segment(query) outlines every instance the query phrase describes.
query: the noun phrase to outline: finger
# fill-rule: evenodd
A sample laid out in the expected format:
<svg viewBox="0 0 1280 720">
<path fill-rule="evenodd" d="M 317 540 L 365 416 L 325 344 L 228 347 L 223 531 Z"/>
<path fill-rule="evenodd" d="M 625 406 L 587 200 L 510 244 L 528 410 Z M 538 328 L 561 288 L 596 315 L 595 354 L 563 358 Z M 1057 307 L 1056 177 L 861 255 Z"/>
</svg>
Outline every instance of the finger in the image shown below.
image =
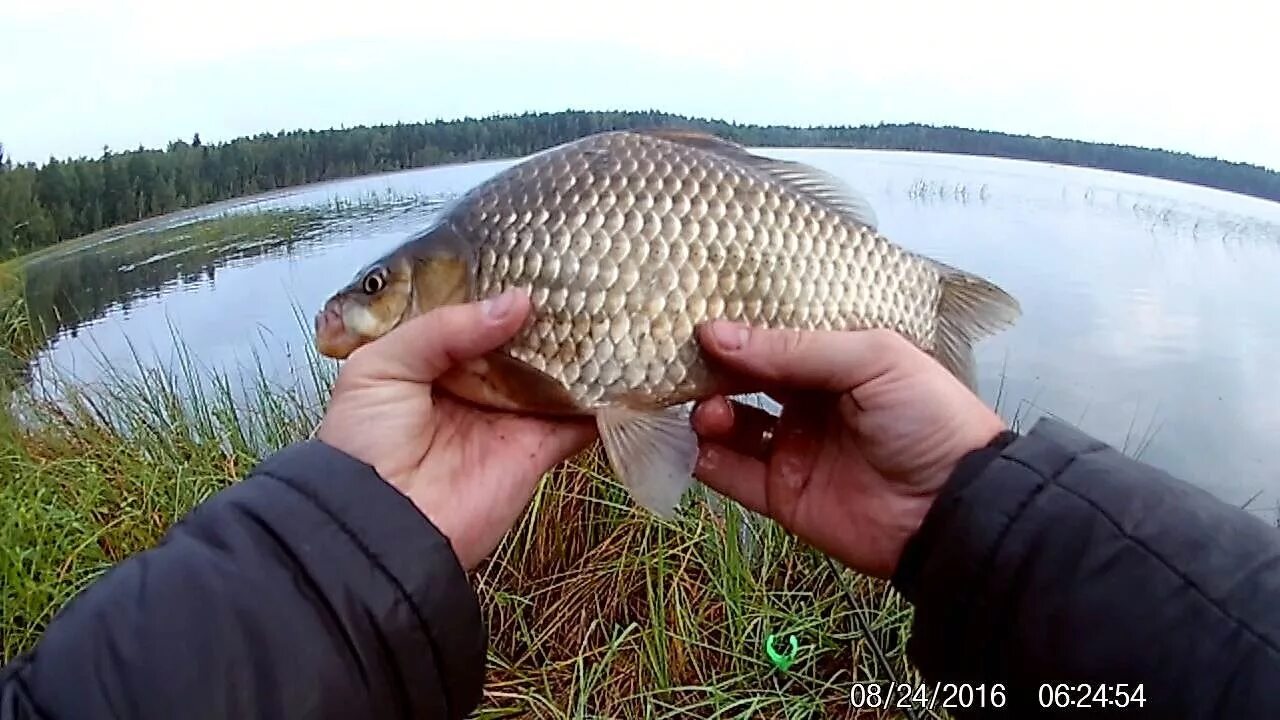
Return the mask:
<svg viewBox="0 0 1280 720">
<path fill-rule="evenodd" d="M 887 372 L 894 366 L 923 353 L 897 333 L 885 330 L 849 331 L 807 331 L 755 328 L 739 323 L 716 321 L 699 327 L 698 334 L 703 347 L 714 357 L 732 370 L 754 378 L 763 385 L 843 391 L 851 389 Z"/>
<path fill-rule="evenodd" d="M 439 307 L 405 323 L 382 338 L 359 349 L 352 356 L 352 360 L 370 366 L 395 378 L 430 383 L 452 368 L 497 348 L 512 338 L 526 319 L 530 310 L 529 297 L 522 291 L 513 289 L 485 301 Z"/>
<path fill-rule="evenodd" d="M 763 409 L 742 403 L 729 401 L 724 398 L 713 398 L 696 407 L 692 419 L 695 432 L 741 454 L 762 460 L 769 454 L 771 442 L 778 418 Z"/>
<path fill-rule="evenodd" d="M 762 462 L 740 454 L 725 446 L 711 442 L 701 444 L 694 475 L 701 482 L 722 494 L 735 500 L 750 510 L 767 515 L 766 468 Z"/>
<path fill-rule="evenodd" d="M 728 434 L 732 431 L 734 420 L 733 408 L 728 400 L 721 396 L 715 396 L 697 404 L 691 416 L 691 423 L 696 433 L 702 436 L 710 438 L 720 438 Z"/>
<path fill-rule="evenodd" d="M 510 427 L 515 431 L 505 437 L 499 433 L 500 447 L 513 452 L 515 457 L 508 458 L 513 471 L 497 475 L 496 480 L 504 489 L 490 498 L 491 502 L 499 494 L 504 503 L 515 497 L 522 507 L 528 502 L 541 479 L 556 466 L 585 449 L 596 437 L 594 422 L 559 422 L 512 417 Z M 512 441 L 520 437 L 520 446 Z"/>
<path fill-rule="evenodd" d="M 597 436 L 597 424 L 591 420 L 562 422 L 558 421 L 529 420 L 543 424 L 545 436 L 536 449 L 536 464 L 549 468 L 585 449 Z"/>
</svg>

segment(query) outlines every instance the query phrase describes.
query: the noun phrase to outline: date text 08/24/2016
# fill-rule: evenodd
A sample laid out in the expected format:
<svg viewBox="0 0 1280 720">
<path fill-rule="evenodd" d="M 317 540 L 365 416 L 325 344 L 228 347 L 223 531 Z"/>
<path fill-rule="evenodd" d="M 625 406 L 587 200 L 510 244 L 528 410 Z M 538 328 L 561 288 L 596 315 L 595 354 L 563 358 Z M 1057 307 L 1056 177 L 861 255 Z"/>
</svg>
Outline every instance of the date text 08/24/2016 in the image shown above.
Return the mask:
<svg viewBox="0 0 1280 720">
<path fill-rule="evenodd" d="M 934 685 L 922 684 L 875 682 L 859 682 L 850 687 L 849 703 L 857 709 L 961 709 L 1002 708 L 1008 704 L 1008 692 L 1003 684 L 942 683 Z M 1039 685 L 1035 702 L 1042 708 L 1108 708 L 1143 707 L 1146 701 L 1143 685 L 1122 683 L 1102 684 L 1046 684 Z"/>
</svg>

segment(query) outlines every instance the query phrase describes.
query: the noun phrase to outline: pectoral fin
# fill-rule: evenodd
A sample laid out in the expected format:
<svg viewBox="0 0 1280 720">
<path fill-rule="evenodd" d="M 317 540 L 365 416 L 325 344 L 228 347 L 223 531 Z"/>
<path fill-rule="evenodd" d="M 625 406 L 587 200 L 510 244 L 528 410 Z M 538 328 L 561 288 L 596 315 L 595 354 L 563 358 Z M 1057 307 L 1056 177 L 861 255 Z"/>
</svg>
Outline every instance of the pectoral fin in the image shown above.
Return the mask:
<svg viewBox="0 0 1280 720">
<path fill-rule="evenodd" d="M 453 395 L 479 405 L 509 411 L 553 415 L 582 415 L 586 413 L 563 384 L 526 363 L 496 351 L 457 366 L 437 380 L 438 384 Z"/>
<path fill-rule="evenodd" d="M 659 410 L 638 410 L 623 406 L 612 406 L 597 411 L 596 417 L 600 436 L 612 467 L 638 504 L 665 519 L 672 519 L 683 494 L 691 484 L 698 451 L 697 438 L 690 424 L 687 410 L 680 406 Z"/>
</svg>

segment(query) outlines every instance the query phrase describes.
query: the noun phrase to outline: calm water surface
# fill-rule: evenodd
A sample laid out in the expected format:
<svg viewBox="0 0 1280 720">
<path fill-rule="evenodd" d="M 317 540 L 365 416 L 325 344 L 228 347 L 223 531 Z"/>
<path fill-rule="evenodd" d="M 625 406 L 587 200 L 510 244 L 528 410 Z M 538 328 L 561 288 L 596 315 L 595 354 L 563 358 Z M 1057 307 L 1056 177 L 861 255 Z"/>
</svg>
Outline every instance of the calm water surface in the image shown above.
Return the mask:
<svg viewBox="0 0 1280 720">
<path fill-rule="evenodd" d="M 1019 298 L 1025 313 L 1016 327 L 978 345 L 981 393 L 1007 417 L 1025 422 L 1052 413 L 1153 463 L 1274 521 L 1280 497 L 1280 379 L 1280 205 L 1194 186 L 1085 169 L 962 156 L 843 150 L 773 150 L 769 154 L 809 162 L 841 176 L 872 199 L 885 234 L 905 246 L 989 278 Z M 55 320 L 59 329 L 36 362 L 37 378 L 55 370 L 90 383 L 101 374 L 103 360 L 117 367 L 134 363 L 135 353 L 149 363 L 172 362 L 175 331 L 203 365 L 232 370 L 257 356 L 282 380 L 302 362 L 311 313 L 361 266 L 427 223 L 443 202 L 511 164 L 501 161 L 395 173 L 318 185 L 170 216 L 144 229 L 111 235 L 87 249 L 45 257 L 28 267 L 28 294 L 37 313 Z M 224 212 L 283 208 L 321 209 L 321 218 L 286 241 L 248 237 L 209 246 L 190 241 L 160 243 L 157 230 Z"/>
</svg>

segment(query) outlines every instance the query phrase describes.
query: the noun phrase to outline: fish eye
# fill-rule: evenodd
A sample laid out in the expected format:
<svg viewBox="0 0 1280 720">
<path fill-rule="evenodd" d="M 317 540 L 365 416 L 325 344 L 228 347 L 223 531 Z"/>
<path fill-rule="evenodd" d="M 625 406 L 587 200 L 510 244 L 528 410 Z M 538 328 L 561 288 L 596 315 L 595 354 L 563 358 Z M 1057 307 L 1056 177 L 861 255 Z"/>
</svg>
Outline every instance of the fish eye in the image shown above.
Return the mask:
<svg viewBox="0 0 1280 720">
<path fill-rule="evenodd" d="M 374 295 L 381 291 L 385 286 L 385 271 L 381 268 L 375 268 L 366 275 L 362 282 L 362 290 L 369 295 Z"/>
</svg>

